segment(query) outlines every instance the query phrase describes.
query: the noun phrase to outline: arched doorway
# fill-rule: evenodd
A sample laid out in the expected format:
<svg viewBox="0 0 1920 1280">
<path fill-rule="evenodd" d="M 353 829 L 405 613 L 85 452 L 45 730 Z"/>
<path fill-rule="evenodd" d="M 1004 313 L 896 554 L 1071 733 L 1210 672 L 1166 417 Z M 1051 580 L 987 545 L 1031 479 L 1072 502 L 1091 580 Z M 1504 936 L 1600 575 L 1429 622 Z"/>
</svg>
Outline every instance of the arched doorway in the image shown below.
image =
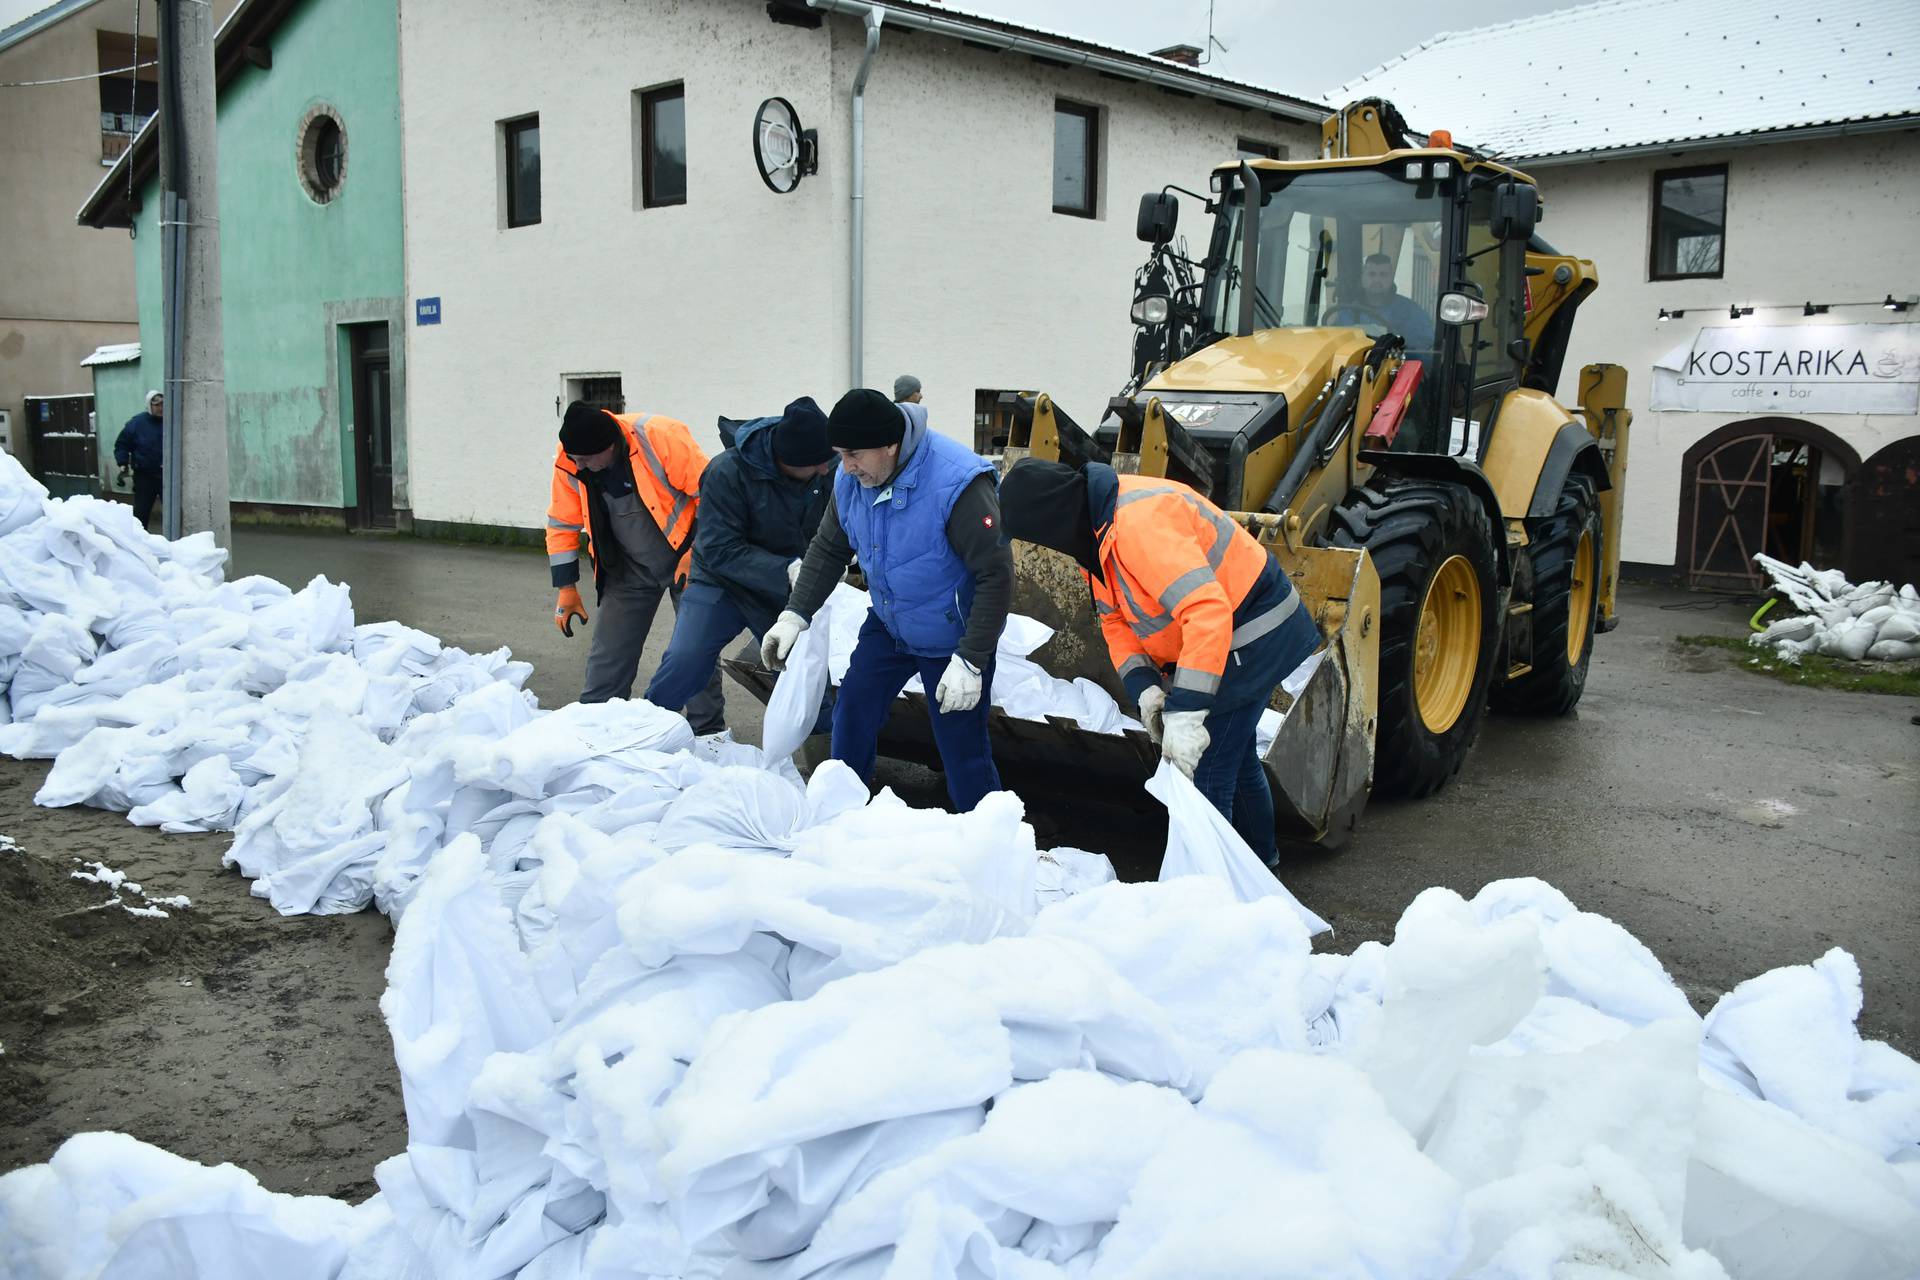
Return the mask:
<svg viewBox="0 0 1920 1280">
<path fill-rule="evenodd" d="M 1857 562 L 1850 574 L 1857 581 L 1880 579 L 1900 584 L 1920 582 L 1920 435 L 1890 443 L 1871 456 L 1858 471 L 1848 503 L 1856 532 Z"/>
<path fill-rule="evenodd" d="M 1853 536 L 1845 494 L 1860 465 L 1858 453 L 1826 428 L 1796 419 L 1764 418 L 1723 426 L 1694 444 L 1684 455 L 1677 548 L 1691 589 L 1753 589 L 1765 581 L 1752 559 L 1760 551 L 1792 564 L 1806 559 L 1820 567 L 1839 567 L 1852 574 Z"/>
</svg>

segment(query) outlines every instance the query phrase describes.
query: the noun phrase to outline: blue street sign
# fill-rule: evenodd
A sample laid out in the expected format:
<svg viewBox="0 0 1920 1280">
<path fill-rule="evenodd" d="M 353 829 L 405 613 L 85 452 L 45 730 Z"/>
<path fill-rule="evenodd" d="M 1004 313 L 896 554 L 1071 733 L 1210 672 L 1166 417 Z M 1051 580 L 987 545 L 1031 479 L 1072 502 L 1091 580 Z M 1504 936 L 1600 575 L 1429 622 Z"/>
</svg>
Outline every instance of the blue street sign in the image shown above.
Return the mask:
<svg viewBox="0 0 1920 1280">
<path fill-rule="evenodd" d="M 416 298 L 416 325 L 438 325 L 441 321 L 440 297 Z"/>
</svg>

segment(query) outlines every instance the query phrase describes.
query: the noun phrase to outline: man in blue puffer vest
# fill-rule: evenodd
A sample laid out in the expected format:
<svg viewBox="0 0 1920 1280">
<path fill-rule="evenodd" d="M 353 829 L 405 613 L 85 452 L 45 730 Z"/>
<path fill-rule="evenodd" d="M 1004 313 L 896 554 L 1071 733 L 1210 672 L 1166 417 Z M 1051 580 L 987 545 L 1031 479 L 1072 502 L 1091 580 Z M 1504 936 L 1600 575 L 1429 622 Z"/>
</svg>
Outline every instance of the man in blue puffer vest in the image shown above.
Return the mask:
<svg viewBox="0 0 1920 1280">
<path fill-rule="evenodd" d="M 859 388 L 842 397 L 828 417 L 828 438 L 843 466 L 785 608 L 763 639 L 762 658 L 771 669 L 780 669 L 797 638 L 832 591 L 855 553 L 868 580 L 871 608 L 859 634 L 833 715 L 832 754 L 870 783 L 880 731 L 900 689 L 917 673 L 928 690 L 932 729 L 943 762 L 950 799 L 957 811 L 968 811 L 1001 784 L 990 753 L 987 721 L 994 655 L 1012 598 L 1014 579 L 1011 549 L 1001 541 L 997 487 L 991 465 L 954 440 L 929 432 L 923 406 L 895 402 L 879 391 Z"/>
</svg>

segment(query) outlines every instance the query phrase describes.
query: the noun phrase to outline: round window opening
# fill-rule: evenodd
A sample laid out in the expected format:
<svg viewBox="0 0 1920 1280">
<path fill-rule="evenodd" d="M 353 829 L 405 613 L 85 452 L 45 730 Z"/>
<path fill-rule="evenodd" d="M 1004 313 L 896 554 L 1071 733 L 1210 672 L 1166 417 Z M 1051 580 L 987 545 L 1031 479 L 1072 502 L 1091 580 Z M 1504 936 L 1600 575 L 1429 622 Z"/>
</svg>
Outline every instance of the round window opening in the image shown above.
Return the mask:
<svg viewBox="0 0 1920 1280">
<path fill-rule="evenodd" d="M 320 203 L 327 203 L 337 196 L 344 179 L 346 164 L 346 136 L 340 119 L 328 108 L 316 108 L 305 122 L 299 149 L 299 166 L 302 183 L 310 197 Z"/>
</svg>

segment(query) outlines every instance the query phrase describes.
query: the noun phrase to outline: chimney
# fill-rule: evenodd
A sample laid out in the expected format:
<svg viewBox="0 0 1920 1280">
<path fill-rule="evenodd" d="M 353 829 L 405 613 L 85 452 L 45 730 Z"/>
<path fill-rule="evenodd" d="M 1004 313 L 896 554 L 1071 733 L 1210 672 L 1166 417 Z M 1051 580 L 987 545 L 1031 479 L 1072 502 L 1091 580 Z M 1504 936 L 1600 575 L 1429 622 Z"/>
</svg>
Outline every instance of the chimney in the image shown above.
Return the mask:
<svg viewBox="0 0 1920 1280">
<path fill-rule="evenodd" d="M 1198 47 L 1187 44 L 1178 44 L 1153 51 L 1152 56 L 1175 62 L 1190 67 L 1199 67 L 1202 50 Z"/>
</svg>

